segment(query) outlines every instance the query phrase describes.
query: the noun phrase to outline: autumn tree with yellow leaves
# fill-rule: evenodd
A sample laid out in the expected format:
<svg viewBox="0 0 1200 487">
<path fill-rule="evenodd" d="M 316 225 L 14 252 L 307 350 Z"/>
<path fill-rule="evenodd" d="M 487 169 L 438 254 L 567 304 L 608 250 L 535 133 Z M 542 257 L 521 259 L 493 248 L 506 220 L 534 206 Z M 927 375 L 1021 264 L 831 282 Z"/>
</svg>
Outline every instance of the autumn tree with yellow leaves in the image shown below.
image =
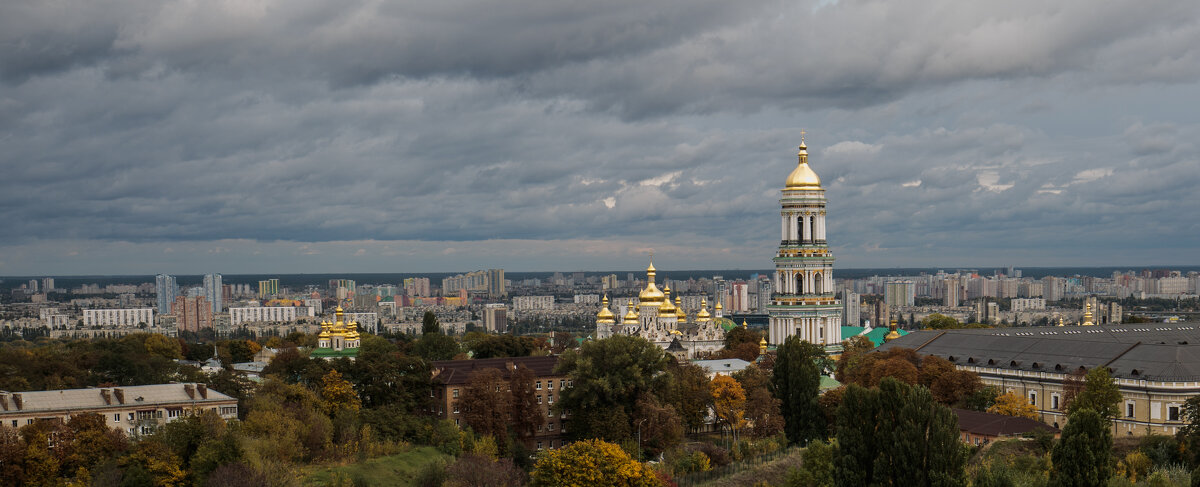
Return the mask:
<svg viewBox="0 0 1200 487">
<path fill-rule="evenodd" d="M 988 408 L 987 412 L 992 413 L 1031 419 L 1036 419 L 1037 416 L 1035 407 L 1027 400 L 1023 397 L 1013 392 L 998 395 L 994 405 Z"/>
<path fill-rule="evenodd" d="M 724 375 L 717 375 L 711 382 L 711 389 L 713 397 L 713 409 L 719 421 L 729 427 L 735 443 L 738 438 L 738 433 L 745 423 L 746 396 L 742 387 L 734 378 Z"/>
<path fill-rule="evenodd" d="M 658 487 L 664 485 L 649 467 L 635 460 L 616 444 L 600 440 L 590 439 L 576 442 L 562 448 L 545 452 L 537 462 L 531 475 L 531 485 L 538 487 L 580 487 L 603 486 Z"/>
</svg>

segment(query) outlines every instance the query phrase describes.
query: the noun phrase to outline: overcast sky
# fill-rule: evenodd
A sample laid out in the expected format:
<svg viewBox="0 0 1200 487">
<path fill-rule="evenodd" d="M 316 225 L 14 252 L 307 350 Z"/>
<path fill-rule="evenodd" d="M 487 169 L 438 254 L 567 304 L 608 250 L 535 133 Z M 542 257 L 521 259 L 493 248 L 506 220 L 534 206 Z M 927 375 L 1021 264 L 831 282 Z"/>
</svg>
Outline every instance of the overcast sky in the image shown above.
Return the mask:
<svg viewBox="0 0 1200 487">
<path fill-rule="evenodd" d="M 1144 265 L 1198 264 L 1200 248 L 1200 1 L 742 1 L 708 0 L 321 1 L 5 0 L 0 12 L 0 275 L 71 274 L 454 271 L 498 267 L 514 270 L 594 270 L 640 268 L 652 248 L 659 269 L 769 268 L 779 236 L 778 198 L 805 129 L 812 163 L 828 191 L 828 237 L 841 267 Z"/>
</svg>

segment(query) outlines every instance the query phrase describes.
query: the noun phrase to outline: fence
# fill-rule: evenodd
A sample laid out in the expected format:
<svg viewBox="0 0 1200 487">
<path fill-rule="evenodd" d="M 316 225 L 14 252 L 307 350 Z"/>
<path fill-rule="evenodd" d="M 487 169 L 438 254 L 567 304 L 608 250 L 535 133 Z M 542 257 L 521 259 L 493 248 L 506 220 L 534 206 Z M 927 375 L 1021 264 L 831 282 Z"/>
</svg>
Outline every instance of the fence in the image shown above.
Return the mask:
<svg viewBox="0 0 1200 487">
<path fill-rule="evenodd" d="M 752 458 L 719 467 L 715 467 L 707 471 L 690 473 L 675 477 L 674 481 L 680 487 L 693 487 L 747 470 L 751 470 L 762 466 L 800 450 L 799 447 L 795 446 L 756 456 Z"/>
</svg>

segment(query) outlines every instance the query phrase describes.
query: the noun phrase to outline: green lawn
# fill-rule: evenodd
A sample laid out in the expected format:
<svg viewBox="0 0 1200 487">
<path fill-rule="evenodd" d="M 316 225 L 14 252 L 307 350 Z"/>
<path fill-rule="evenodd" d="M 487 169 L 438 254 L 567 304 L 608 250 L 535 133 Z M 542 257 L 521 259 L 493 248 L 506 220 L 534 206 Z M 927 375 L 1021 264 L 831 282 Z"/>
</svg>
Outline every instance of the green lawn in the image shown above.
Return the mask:
<svg viewBox="0 0 1200 487">
<path fill-rule="evenodd" d="M 350 480 L 352 485 L 387 486 L 411 486 L 412 479 L 421 467 L 431 462 L 439 460 L 450 460 L 451 457 L 439 452 L 434 447 L 414 447 L 403 453 L 371 459 L 364 462 L 342 466 L 326 467 L 316 466 L 302 477 L 302 486 L 317 486 L 328 485 L 336 476 Z"/>
</svg>

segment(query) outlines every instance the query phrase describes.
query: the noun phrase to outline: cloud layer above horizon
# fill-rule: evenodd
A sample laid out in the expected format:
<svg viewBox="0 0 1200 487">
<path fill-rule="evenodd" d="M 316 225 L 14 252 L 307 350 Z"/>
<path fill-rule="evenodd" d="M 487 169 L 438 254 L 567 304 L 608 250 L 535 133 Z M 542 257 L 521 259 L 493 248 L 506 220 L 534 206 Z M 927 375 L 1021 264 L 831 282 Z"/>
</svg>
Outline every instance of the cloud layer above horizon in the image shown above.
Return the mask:
<svg viewBox="0 0 1200 487">
<path fill-rule="evenodd" d="M 807 130 L 812 163 L 829 193 L 829 237 L 841 266 L 1092 265 L 1196 264 L 1200 237 L 1200 3 L 1183 1 L 1039 2 L 714 1 L 496 2 L 263 1 L 15 1 L 0 6 L 0 275 L 243 272 L 416 272 L 501 267 L 517 270 L 632 268 L 653 248 L 660 268 L 767 268 L 777 243 L 779 188 L 793 166 L 800 130 Z"/>
</svg>

